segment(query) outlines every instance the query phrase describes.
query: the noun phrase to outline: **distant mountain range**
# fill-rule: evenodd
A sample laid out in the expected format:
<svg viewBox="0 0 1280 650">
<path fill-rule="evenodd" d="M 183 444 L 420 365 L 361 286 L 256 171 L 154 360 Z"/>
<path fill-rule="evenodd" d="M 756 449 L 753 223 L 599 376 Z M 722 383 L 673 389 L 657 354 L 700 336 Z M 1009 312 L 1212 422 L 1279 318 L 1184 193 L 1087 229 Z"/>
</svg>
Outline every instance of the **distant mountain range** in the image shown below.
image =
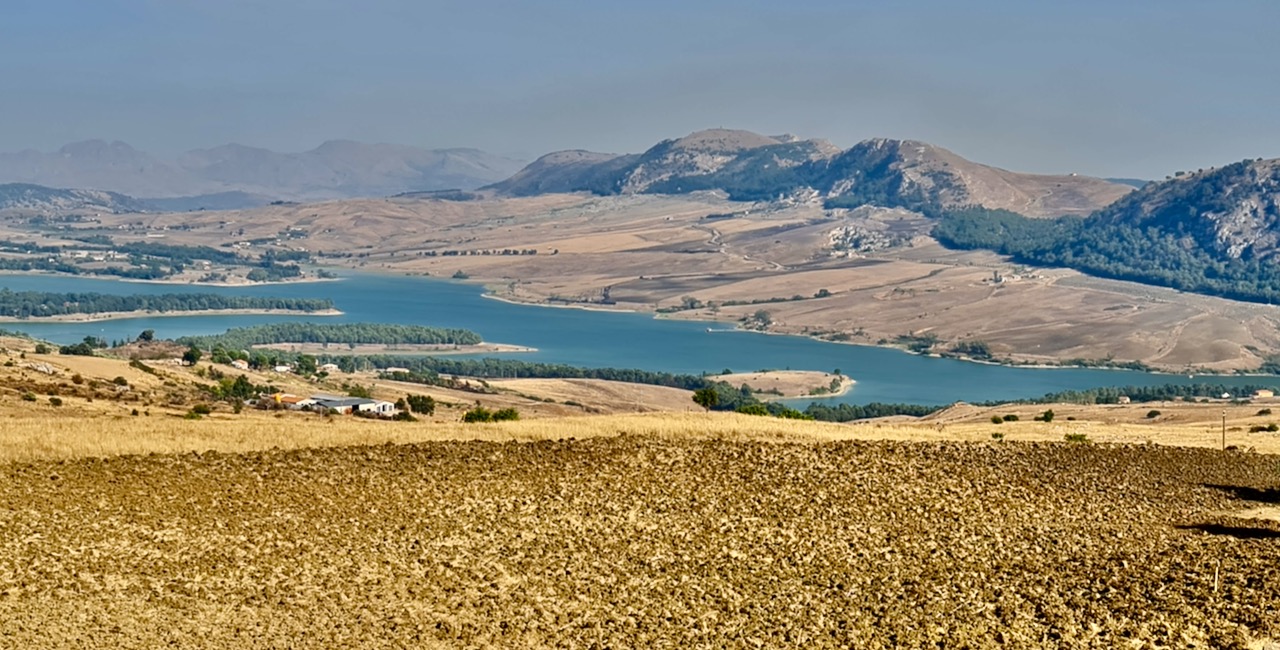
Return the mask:
<svg viewBox="0 0 1280 650">
<path fill-rule="evenodd" d="M 0 154 L 0 183 L 21 183 L 55 187 L 90 188 L 141 197 L 170 198 L 197 197 L 220 208 L 246 207 L 275 199 L 312 200 L 391 195 L 406 192 L 452 189 L 470 189 L 508 177 L 524 163 L 472 149 L 430 149 L 388 144 L 369 144 L 340 140 L 330 141 L 303 153 L 283 153 L 235 144 L 188 152 L 174 159 L 164 159 L 138 150 L 125 143 L 92 140 L 68 144 L 52 154 L 31 150 Z M 181 203 L 184 209 L 215 206 Z"/>
<path fill-rule="evenodd" d="M 1017 173 L 969 161 L 940 147 L 911 140 L 872 139 L 844 151 L 824 140 L 803 140 L 790 136 L 765 136 L 744 131 L 713 129 L 661 142 L 642 154 L 606 154 L 582 151 L 561 151 L 541 157 L 510 178 L 484 188 L 506 195 L 521 196 L 558 192 L 588 191 L 599 194 L 668 193 L 719 190 L 738 200 L 763 200 L 800 196 L 823 200 L 830 207 L 855 207 L 870 203 L 887 207 L 901 207 L 932 214 L 973 204 L 1038 217 L 1090 214 L 1134 190 L 1133 185 L 1078 175 L 1038 175 Z"/>
<path fill-rule="evenodd" d="M 19 211 L 34 214 L 49 215 L 94 212 L 117 213 L 156 212 L 182 212 L 194 210 L 220 210 L 243 209 L 262 206 L 273 201 L 270 197 L 239 192 L 232 192 L 184 197 L 143 199 L 115 192 L 99 190 L 53 188 L 39 185 L 23 183 L 0 184 L 0 211 Z"/>
</svg>

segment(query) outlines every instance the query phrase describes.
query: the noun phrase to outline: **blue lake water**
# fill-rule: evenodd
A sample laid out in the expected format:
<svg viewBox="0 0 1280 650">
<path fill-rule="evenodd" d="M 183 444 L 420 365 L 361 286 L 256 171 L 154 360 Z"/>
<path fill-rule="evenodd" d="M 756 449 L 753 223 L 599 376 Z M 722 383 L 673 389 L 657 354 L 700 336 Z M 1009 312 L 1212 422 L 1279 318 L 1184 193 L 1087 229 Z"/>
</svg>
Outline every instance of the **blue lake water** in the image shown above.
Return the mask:
<svg viewBox="0 0 1280 650">
<path fill-rule="evenodd" d="M 0 328 L 20 330 L 57 343 L 74 343 L 91 334 L 108 340 L 131 339 L 147 328 L 164 338 L 219 333 L 229 328 L 269 322 L 312 320 L 323 322 L 386 322 L 472 329 L 489 341 L 537 347 L 537 352 L 493 356 L 580 366 L 631 368 L 682 373 L 784 369 L 832 371 L 838 369 L 858 381 L 854 391 L 829 401 L 859 404 L 878 401 L 929 404 L 1037 397 L 1049 392 L 1109 386 L 1204 382 L 1239 385 L 1280 382 L 1280 378 L 1168 375 L 1118 370 L 1004 367 L 913 355 L 898 350 L 823 342 L 805 338 L 744 332 L 707 332 L 708 323 L 656 319 L 649 315 L 519 305 L 485 298 L 477 286 L 429 278 L 351 273 L 340 281 L 244 287 L 212 287 L 154 284 L 58 276 L 0 275 L 0 286 L 16 291 L 95 292 L 114 294 L 203 292 L 242 295 L 330 298 L 343 316 L 317 317 L 242 315 L 138 318 L 84 323 L 0 323 Z"/>
</svg>

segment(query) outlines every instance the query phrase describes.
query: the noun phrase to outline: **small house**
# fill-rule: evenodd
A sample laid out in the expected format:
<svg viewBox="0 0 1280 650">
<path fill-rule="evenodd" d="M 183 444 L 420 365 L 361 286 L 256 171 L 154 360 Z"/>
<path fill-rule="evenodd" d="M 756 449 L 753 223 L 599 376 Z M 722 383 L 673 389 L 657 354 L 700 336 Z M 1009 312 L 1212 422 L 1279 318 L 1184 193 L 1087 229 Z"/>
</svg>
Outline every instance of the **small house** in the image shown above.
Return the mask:
<svg viewBox="0 0 1280 650">
<path fill-rule="evenodd" d="M 389 367 L 384 369 L 384 372 L 389 373 L 403 373 L 407 374 L 411 372 L 408 368 L 400 367 Z"/>
<path fill-rule="evenodd" d="M 331 374 L 340 371 L 340 367 L 335 364 L 331 363 L 327 363 L 319 366 L 317 370 L 324 373 Z"/>
<path fill-rule="evenodd" d="M 1253 393 L 1253 398 L 1258 399 L 1273 398 L 1275 394 L 1274 390 L 1268 389 L 1258 389 Z"/>
<path fill-rule="evenodd" d="M 230 363 L 231 366 L 239 370 L 249 370 L 249 365 L 247 361 L 240 359 L 233 359 Z"/>
<path fill-rule="evenodd" d="M 287 365 L 278 365 L 274 367 L 274 371 L 278 373 L 288 373 L 292 371 L 291 366 Z"/>
<path fill-rule="evenodd" d="M 1131 398 L 1126 395 L 1120 395 L 1117 400 L 1118 404 L 1131 404 Z"/>
</svg>

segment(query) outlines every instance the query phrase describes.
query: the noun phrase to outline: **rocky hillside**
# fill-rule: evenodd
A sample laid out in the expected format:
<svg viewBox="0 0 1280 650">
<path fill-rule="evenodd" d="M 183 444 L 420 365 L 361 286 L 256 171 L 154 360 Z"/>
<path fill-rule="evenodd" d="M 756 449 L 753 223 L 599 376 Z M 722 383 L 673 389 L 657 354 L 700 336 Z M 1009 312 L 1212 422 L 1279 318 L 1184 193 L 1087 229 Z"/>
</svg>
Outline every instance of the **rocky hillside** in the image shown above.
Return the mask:
<svg viewBox="0 0 1280 650">
<path fill-rule="evenodd" d="M 138 196 L 172 198 L 238 192 L 280 199 L 322 199 L 389 195 L 403 192 L 448 189 L 469 189 L 510 176 L 522 163 L 472 149 L 433 150 L 397 145 L 331 141 L 303 153 L 283 153 L 235 144 L 188 152 L 175 159 L 165 159 L 135 149 L 126 143 L 91 140 L 67 145 L 52 154 L 31 150 L 0 154 L 0 181 L 63 187 L 92 187 Z"/>
<path fill-rule="evenodd" d="M 883 139 L 868 140 L 844 151 L 823 140 L 801 140 L 790 136 L 767 137 L 744 131 L 718 129 L 698 132 L 679 139 L 663 141 L 642 154 L 625 155 L 561 152 L 545 156 L 505 181 L 488 186 L 499 193 L 521 196 L 553 192 L 587 191 L 602 194 L 653 193 L 683 193 L 702 190 L 721 190 L 738 200 L 766 200 L 797 194 L 824 199 L 829 207 L 855 207 L 867 204 L 914 209 L 930 214 L 961 206 L 978 205 L 1036 216 L 1086 215 L 1133 191 L 1129 186 L 1089 177 L 1021 174 L 972 162 L 941 148 L 921 142 Z"/>
<path fill-rule="evenodd" d="M 1150 184 L 1101 211 L 1089 220 L 1099 225 L 1122 225 L 1152 229 L 1182 240 L 1186 246 L 1206 250 L 1223 259 L 1248 260 L 1274 258 L 1280 250 L 1280 160 L 1252 160 L 1181 176 L 1166 181 Z"/>
</svg>

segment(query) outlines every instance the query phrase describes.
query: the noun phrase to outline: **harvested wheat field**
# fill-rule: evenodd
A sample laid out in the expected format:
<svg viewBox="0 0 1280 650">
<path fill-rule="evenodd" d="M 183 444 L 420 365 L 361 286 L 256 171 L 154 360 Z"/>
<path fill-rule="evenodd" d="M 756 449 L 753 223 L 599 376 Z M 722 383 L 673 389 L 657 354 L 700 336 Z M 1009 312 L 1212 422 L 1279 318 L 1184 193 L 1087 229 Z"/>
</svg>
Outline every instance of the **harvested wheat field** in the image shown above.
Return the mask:
<svg viewBox="0 0 1280 650">
<path fill-rule="evenodd" d="M 0 464 L 0 646 L 30 648 L 109 647 L 794 647 L 1261 647 L 1280 630 L 1275 608 L 1280 596 L 1280 525 L 1225 515 L 1280 500 L 1275 456 L 1168 447 L 1028 443 L 774 442 L 625 435 L 573 441 L 432 443 L 263 452 L 157 455 Z"/>
</svg>

